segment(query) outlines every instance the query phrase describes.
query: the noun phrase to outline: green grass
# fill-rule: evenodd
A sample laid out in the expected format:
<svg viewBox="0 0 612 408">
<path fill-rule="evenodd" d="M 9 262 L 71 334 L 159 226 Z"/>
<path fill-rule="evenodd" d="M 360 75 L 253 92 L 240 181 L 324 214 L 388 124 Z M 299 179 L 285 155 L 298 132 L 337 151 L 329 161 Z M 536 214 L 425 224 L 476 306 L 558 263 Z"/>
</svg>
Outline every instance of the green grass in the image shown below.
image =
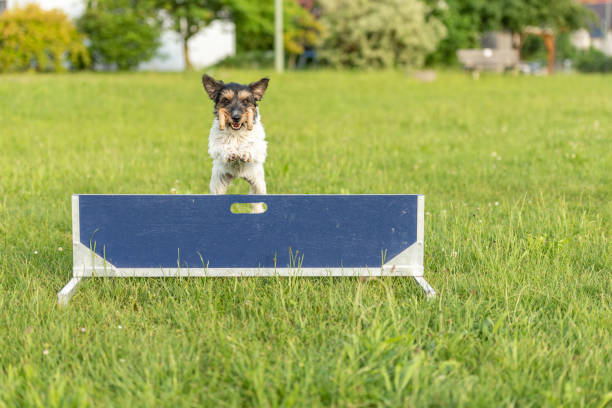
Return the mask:
<svg viewBox="0 0 612 408">
<path fill-rule="evenodd" d="M 207 193 L 211 163 L 206 150 L 212 110 L 196 74 L 52 75 L 0 76 L 0 406 L 353 406 L 611 406 L 612 401 L 612 266 L 610 240 L 612 229 L 612 79 L 602 76 L 556 76 L 548 78 L 483 76 L 478 82 L 459 74 L 445 73 L 435 83 L 420 83 L 400 73 L 354 73 L 312 72 L 275 75 L 260 108 L 269 139 L 267 178 L 269 193 L 422 193 L 426 195 L 426 277 L 440 295 L 429 303 L 412 279 L 391 278 L 363 281 L 354 278 L 184 279 L 95 279 L 87 281 L 66 309 L 56 306 L 56 294 L 71 276 L 71 193 Z M 224 80 L 253 81 L 267 72 L 215 71 Z M 229 192 L 247 193 L 247 183 L 237 183 Z"/>
</svg>

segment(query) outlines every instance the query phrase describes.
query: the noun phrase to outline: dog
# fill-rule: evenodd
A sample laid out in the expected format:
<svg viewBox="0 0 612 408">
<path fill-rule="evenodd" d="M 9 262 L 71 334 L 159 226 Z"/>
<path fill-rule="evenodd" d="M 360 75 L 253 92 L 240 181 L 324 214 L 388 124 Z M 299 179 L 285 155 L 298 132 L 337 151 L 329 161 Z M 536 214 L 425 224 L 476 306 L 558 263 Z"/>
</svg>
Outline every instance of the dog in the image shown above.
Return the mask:
<svg viewBox="0 0 612 408">
<path fill-rule="evenodd" d="M 263 78 L 258 81 L 245 85 L 232 82 L 227 84 L 222 81 L 218 81 L 205 74 L 202 78 L 202 83 L 210 99 L 214 101 L 214 112 L 215 118 L 210 130 L 208 152 L 213 161 L 212 175 L 210 181 L 210 194 L 225 194 L 229 186 L 235 178 L 242 178 L 250 184 L 250 194 L 266 194 L 266 186 L 264 170 L 264 165 L 267 154 L 267 143 L 257 103 L 261 100 L 268 86 L 269 78 Z M 254 203 L 252 212 L 257 213 L 264 212 L 263 203 Z"/>
</svg>

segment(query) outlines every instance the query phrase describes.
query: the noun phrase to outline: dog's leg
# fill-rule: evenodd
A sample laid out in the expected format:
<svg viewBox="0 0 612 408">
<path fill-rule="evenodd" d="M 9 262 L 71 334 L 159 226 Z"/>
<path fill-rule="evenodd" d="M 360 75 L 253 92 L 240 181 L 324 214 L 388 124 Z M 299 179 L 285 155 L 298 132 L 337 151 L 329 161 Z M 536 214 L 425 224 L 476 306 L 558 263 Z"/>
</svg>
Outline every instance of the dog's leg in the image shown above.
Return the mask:
<svg viewBox="0 0 612 408">
<path fill-rule="evenodd" d="M 220 169 L 213 166 L 213 169 L 210 182 L 210 193 L 218 195 L 221 194 L 225 194 L 227 190 L 233 179 L 232 175 L 224 172 Z"/>
<path fill-rule="evenodd" d="M 256 167 L 252 174 L 245 178 L 250 185 L 250 189 L 249 194 L 266 194 L 266 186 L 265 179 L 264 170 L 262 165 Z M 265 211 L 262 203 L 252 203 L 252 213 L 262 213 Z"/>
</svg>

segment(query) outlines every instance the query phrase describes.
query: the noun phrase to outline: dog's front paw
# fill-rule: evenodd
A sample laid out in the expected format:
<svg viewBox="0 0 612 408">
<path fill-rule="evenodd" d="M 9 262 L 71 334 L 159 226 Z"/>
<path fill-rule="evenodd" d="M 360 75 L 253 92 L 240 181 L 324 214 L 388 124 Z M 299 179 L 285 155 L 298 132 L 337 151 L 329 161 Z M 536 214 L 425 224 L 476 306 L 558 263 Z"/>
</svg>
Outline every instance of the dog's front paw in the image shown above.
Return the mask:
<svg viewBox="0 0 612 408">
<path fill-rule="evenodd" d="M 240 154 L 239 159 L 243 162 L 249 163 L 253 162 L 253 155 L 249 152 L 244 152 Z"/>
<path fill-rule="evenodd" d="M 226 156 L 226 162 L 233 162 L 241 159 L 241 158 L 240 154 L 236 153 L 228 153 Z"/>
</svg>

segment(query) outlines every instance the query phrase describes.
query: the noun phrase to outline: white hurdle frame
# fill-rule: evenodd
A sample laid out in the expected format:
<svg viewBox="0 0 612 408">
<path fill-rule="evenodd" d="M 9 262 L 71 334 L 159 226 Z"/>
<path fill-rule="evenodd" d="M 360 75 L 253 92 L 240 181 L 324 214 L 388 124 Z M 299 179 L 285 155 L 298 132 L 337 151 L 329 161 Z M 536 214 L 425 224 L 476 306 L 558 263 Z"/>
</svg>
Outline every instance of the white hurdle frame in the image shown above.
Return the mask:
<svg viewBox="0 0 612 408">
<path fill-rule="evenodd" d="M 341 276 L 358 276 L 363 277 L 396 276 L 413 277 L 418 285 L 423 289 L 428 300 L 436 297 L 436 292 L 423 277 L 424 271 L 424 196 L 420 195 L 418 199 L 417 214 L 417 241 L 392 259 L 377 267 L 343 268 L 303 268 L 298 265 L 285 268 L 203 268 L 117 268 L 80 242 L 80 230 L 79 195 L 72 195 L 72 202 L 73 275 L 71 279 L 58 294 L 58 305 L 67 305 L 85 279 L 92 277 L 259 277 L 282 276 L 299 276 L 303 277 L 326 276 L 330 277 Z"/>
</svg>

